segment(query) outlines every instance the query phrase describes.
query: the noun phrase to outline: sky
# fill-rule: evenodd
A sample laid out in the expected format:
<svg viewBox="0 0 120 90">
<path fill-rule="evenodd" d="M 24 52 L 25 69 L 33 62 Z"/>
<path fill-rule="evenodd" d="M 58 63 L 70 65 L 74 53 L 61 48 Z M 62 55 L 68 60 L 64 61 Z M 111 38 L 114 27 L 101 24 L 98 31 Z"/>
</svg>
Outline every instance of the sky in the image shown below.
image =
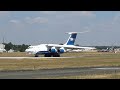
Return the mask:
<svg viewBox="0 0 120 90">
<path fill-rule="evenodd" d="M 120 11 L 0 11 L 0 43 L 2 43 L 4 37 L 4 42 L 9 43 L 7 42 L 11 42 L 14 44 L 27 44 L 31 45 L 46 44 L 50 43 L 51 44 L 58 44 L 62 43 L 64 44 L 67 40 L 69 36 L 66 32 L 82 32 L 87 31 L 86 33 L 82 33 L 78 34 L 76 40 L 75 44 L 78 44 L 82 46 L 98 46 L 115 45 L 120 46 Z"/>
</svg>

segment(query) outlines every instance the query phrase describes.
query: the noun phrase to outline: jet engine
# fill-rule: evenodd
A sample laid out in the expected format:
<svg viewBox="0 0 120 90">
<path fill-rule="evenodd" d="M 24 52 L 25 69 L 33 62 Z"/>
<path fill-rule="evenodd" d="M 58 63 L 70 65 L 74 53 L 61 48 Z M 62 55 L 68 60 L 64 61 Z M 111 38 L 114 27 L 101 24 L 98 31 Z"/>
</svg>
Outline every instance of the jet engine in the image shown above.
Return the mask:
<svg viewBox="0 0 120 90">
<path fill-rule="evenodd" d="M 54 47 L 52 47 L 49 51 L 52 53 L 57 53 L 57 49 Z"/>
<path fill-rule="evenodd" d="M 64 53 L 65 51 L 65 49 L 63 47 L 59 49 L 58 52 L 60 53 Z"/>
</svg>

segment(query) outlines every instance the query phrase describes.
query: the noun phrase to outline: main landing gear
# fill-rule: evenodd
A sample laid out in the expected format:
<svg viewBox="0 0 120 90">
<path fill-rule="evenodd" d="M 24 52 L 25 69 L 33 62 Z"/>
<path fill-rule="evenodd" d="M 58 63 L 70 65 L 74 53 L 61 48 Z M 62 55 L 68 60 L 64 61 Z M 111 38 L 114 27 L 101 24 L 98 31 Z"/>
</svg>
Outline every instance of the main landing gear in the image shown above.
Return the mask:
<svg viewBox="0 0 120 90">
<path fill-rule="evenodd" d="M 58 53 L 47 53 L 43 56 L 46 57 L 60 57 L 60 54 Z M 39 57 L 39 54 L 35 54 L 35 57 Z"/>
<path fill-rule="evenodd" d="M 60 57 L 60 54 L 59 53 L 55 53 L 51 54 L 52 53 L 48 53 L 43 56 L 48 57 L 53 57 L 51 56 L 56 57 Z"/>
<path fill-rule="evenodd" d="M 39 55 L 37 54 L 35 54 L 35 57 L 39 57 Z"/>
</svg>

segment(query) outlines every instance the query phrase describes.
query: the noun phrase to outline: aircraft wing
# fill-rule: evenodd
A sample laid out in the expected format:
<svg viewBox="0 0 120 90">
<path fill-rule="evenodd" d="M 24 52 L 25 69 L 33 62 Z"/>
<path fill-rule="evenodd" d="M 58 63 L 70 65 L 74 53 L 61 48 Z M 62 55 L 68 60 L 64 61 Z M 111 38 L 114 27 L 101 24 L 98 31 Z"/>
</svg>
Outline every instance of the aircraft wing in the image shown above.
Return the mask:
<svg viewBox="0 0 120 90">
<path fill-rule="evenodd" d="M 95 49 L 97 48 L 91 47 L 82 47 L 71 45 L 63 45 L 51 44 L 47 44 L 48 49 L 49 48 L 53 47 L 60 48 L 62 47 L 66 49 Z"/>
</svg>

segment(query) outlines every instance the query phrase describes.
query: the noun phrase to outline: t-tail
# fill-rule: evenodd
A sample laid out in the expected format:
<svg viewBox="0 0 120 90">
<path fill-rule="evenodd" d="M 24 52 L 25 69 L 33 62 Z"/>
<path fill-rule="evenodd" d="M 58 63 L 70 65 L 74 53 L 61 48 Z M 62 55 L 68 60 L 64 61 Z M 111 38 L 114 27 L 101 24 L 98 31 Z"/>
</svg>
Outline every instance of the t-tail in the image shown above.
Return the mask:
<svg viewBox="0 0 120 90">
<path fill-rule="evenodd" d="M 69 35 L 70 33 L 70 35 L 67 41 L 64 45 L 74 45 L 75 39 L 76 41 L 77 32 L 68 32 Z"/>
</svg>

